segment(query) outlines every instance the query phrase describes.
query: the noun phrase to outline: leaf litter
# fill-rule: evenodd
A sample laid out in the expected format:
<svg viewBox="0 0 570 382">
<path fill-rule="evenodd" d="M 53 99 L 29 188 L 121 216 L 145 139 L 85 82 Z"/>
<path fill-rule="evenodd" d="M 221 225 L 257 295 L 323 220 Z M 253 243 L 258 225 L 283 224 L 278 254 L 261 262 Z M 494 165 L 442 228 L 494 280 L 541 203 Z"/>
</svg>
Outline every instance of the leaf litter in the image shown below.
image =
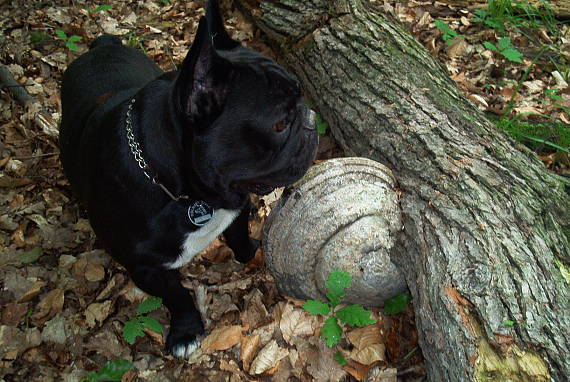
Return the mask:
<svg viewBox="0 0 570 382">
<path fill-rule="evenodd" d="M 135 2 L 63 2 L 61 6 L 17 0 L 0 4 L 0 23 L 5 33 L 0 42 L 0 59 L 14 78 L 37 102 L 23 104 L 4 88 L 0 93 L 0 275 L 0 377 L 7 381 L 76 381 L 114 360 L 132 361 L 135 367 L 123 376 L 123 381 L 268 381 L 419 381 L 426 377 L 411 308 L 394 317 L 375 311 L 376 324 L 349 330 L 336 348 L 328 348 L 319 336 L 324 318 L 312 316 L 299 307 L 305 302 L 281 296 L 263 265 L 262 250 L 246 265 L 235 262 L 230 249 L 218 239 L 196 261 L 184 268 L 185 286 L 193 290 L 208 332 L 196 357 L 185 362 L 163 354 L 164 335 L 150 330 L 131 347 L 121 335 L 125 322 L 137 315 L 136 306 L 146 298 L 130 281 L 125 271 L 102 251 L 84 213 L 71 192 L 58 160 L 57 123 L 61 117 L 59 91 L 62 73 L 69 62 L 87 49 L 88 42 L 105 31 L 122 36 L 130 45 L 143 50 L 165 70 L 173 70 L 185 56 L 203 10 L 197 2 L 139 0 Z M 454 7 L 433 1 L 383 2 L 384 7 L 398 16 L 431 53 L 440 59 L 466 96 L 487 112 L 501 114 L 513 98 L 513 114 L 545 114 L 568 124 L 568 112 L 548 100 L 570 107 L 568 82 L 558 70 L 531 70 L 519 90 L 515 85 L 537 51 L 524 36 L 510 34 L 524 53 L 523 64 L 512 63 L 482 46 L 485 41 L 497 42 L 496 32 L 476 25 L 472 9 Z M 232 5 L 224 4 L 228 29 L 235 38 L 270 56 L 272 51 L 258 38 L 259 34 Z M 279 197 L 279 193 L 252 199 L 259 209 L 249 228 L 253 237 L 259 239 L 272 203 Z M 322 137 L 317 158 L 324 159 L 343 155 L 329 133 Z M 446 44 L 433 23 L 442 19 L 463 37 Z M 77 51 L 70 51 L 54 33 L 58 28 L 68 36 L 78 36 Z M 540 156 L 550 168 L 563 174 L 569 170 L 548 153 Z M 169 320 L 163 307 L 148 314 L 165 325 Z M 339 353 L 348 361 L 343 367 L 334 359 Z M 547 89 L 559 89 L 548 99 L 543 98 Z M 546 44 L 551 37 L 545 31 L 541 37 Z M 94 11 L 100 5 L 111 5 L 109 9 Z"/>
</svg>

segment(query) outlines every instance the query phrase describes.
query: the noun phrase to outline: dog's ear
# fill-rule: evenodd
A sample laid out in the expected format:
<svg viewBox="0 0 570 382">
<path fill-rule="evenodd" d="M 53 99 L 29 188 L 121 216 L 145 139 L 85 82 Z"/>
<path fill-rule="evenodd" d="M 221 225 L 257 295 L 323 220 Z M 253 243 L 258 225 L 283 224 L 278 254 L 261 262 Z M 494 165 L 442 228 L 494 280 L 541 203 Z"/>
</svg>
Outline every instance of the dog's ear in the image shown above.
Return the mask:
<svg viewBox="0 0 570 382">
<path fill-rule="evenodd" d="M 231 39 L 226 30 L 224 24 L 219 7 L 218 0 L 210 0 L 207 5 L 206 16 L 210 35 L 212 38 L 215 49 L 220 50 L 229 50 L 234 48 L 239 45 L 239 43 Z"/>
<path fill-rule="evenodd" d="M 174 85 L 174 101 L 187 117 L 200 125 L 207 124 L 220 113 L 227 91 L 228 81 L 232 71 L 232 65 L 217 53 L 208 26 L 207 18 L 201 17 L 197 32 L 191 48 L 182 64 Z"/>
</svg>

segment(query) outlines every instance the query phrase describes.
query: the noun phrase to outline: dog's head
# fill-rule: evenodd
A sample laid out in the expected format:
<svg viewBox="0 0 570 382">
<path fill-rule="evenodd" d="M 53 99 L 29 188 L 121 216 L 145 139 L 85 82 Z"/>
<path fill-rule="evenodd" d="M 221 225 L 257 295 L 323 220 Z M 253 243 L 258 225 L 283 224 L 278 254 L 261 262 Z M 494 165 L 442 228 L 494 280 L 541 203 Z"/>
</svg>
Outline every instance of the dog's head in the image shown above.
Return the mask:
<svg viewBox="0 0 570 382">
<path fill-rule="evenodd" d="M 306 172 L 314 157 L 318 140 L 315 128 L 314 113 L 304 106 L 299 83 L 279 65 L 275 61 L 241 45 L 230 38 L 224 27 L 216 1 L 210 0 L 205 18 L 201 19 L 195 39 L 176 80 L 174 92 L 174 102 L 182 112 L 186 127 L 189 169 L 202 187 L 217 194 L 225 208 L 231 208 L 243 201 L 243 196 L 249 192 L 264 194 L 277 187 L 288 185 L 296 181 Z"/>
</svg>

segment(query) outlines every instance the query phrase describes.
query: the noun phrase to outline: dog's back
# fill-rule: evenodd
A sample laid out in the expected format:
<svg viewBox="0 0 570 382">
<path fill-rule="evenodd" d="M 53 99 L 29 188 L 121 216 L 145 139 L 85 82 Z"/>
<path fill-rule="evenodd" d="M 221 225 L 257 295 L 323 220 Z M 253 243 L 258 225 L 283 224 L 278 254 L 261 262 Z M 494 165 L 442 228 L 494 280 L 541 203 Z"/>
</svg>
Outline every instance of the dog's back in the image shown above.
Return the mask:
<svg viewBox="0 0 570 382">
<path fill-rule="evenodd" d="M 75 177 L 74 164 L 77 158 L 77 151 L 80 146 L 79 142 L 89 119 L 98 107 L 103 108 L 110 108 L 125 100 L 146 84 L 163 73 L 161 69 L 144 54 L 138 50 L 123 45 L 116 36 L 103 35 L 93 41 L 88 52 L 82 55 L 69 65 L 63 76 L 61 95 L 62 105 L 62 119 L 60 127 L 60 140 L 61 158 L 66 174 L 72 181 Z"/>
</svg>

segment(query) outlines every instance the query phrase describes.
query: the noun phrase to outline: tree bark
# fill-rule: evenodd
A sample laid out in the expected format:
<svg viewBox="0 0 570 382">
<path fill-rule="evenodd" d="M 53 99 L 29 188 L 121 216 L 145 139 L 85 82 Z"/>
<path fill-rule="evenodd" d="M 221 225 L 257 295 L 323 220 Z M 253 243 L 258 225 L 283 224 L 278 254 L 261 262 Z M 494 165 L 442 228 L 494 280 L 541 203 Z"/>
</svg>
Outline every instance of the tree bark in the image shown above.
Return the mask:
<svg viewBox="0 0 570 382">
<path fill-rule="evenodd" d="M 275 48 L 283 64 L 298 76 L 311 103 L 330 125 L 333 135 L 347 153 L 377 160 L 392 169 L 401 191 L 400 203 L 404 221 L 398 244 L 391 254 L 392 260 L 404 271 L 413 299 L 421 345 L 431 381 L 566 381 L 570 373 L 570 275 L 570 182 L 549 172 L 530 151 L 516 145 L 491 124 L 477 108 L 463 97 L 440 64 L 394 19 L 370 3 L 359 0 L 274 0 L 270 2 L 239 0 L 242 11 L 251 16 Z"/>
<path fill-rule="evenodd" d="M 546 3 L 551 7 L 554 14 L 559 17 L 570 17 L 570 2 L 567 0 L 547 0 Z M 465 7 L 470 6 L 485 7 L 488 2 L 487 0 L 439 0 L 443 3 L 456 6 L 460 6 Z M 535 6 L 540 7 L 544 1 L 539 0 L 530 0 L 528 2 Z"/>
</svg>

